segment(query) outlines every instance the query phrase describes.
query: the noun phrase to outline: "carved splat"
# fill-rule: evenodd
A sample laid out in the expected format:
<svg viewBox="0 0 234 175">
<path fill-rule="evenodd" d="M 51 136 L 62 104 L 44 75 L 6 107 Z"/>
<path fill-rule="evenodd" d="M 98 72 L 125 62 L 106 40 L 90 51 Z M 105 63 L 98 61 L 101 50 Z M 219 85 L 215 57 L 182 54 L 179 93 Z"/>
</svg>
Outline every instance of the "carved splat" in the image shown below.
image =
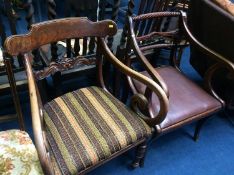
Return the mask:
<svg viewBox="0 0 234 175">
<path fill-rule="evenodd" d="M 95 65 L 96 59 L 94 58 L 87 58 L 89 59 L 79 56 L 74 59 L 68 58 L 64 58 L 60 60 L 58 61 L 60 62 L 51 62 L 49 66 L 44 69 L 39 71 L 35 71 L 34 73 L 37 80 L 41 80 L 51 75 L 53 75 L 57 72 L 61 72 L 74 68 L 75 66 L 82 65 Z"/>
</svg>

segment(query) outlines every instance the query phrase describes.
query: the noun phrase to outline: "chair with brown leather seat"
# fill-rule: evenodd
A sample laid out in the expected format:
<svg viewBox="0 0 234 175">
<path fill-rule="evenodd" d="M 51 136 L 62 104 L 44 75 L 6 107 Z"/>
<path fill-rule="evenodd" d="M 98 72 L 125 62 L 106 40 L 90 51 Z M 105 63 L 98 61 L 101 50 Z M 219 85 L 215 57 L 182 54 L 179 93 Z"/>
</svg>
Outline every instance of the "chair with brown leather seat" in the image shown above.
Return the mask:
<svg viewBox="0 0 234 175">
<path fill-rule="evenodd" d="M 189 6 L 189 0 L 152 0 L 148 1 L 144 0 L 129 0 L 128 2 L 128 6 L 126 10 L 126 17 L 129 16 L 140 15 L 148 13 L 164 11 L 170 11 L 187 10 Z M 175 19 L 169 18 L 165 18 L 162 20 L 163 19 L 153 20 L 148 20 L 146 23 L 146 20 L 138 20 L 134 25 L 134 30 L 138 32 L 138 35 L 144 35 L 151 32 L 156 28 L 157 29 L 167 30 L 168 28 L 173 29 L 171 28 L 175 29 L 178 27 L 174 25 L 175 23 Z M 119 59 L 123 59 L 126 48 L 126 41 L 128 32 L 127 21 L 125 21 L 120 40 L 120 43 L 117 48 L 116 55 Z M 117 72 L 115 83 L 115 86 L 116 94 L 119 94 L 125 100 L 126 100 L 127 90 L 122 93 L 121 92 L 121 87 L 119 86 L 122 76 Z M 149 51 L 150 52 L 145 52 L 145 55 L 160 54 L 160 50 L 158 48 L 157 53 Z M 148 42 L 142 42 L 144 43 L 138 43 L 140 47 L 142 45 L 146 46 Z M 165 41 L 160 40 L 155 40 L 155 42 L 159 42 L 161 43 Z M 181 49 L 181 54 L 183 51 L 183 49 Z"/>
<path fill-rule="evenodd" d="M 194 139 L 197 140 L 202 125 L 207 117 L 208 117 L 224 108 L 225 104 L 221 98 L 217 95 L 212 86 L 212 81 L 215 77 L 215 73 L 219 68 L 224 67 L 231 72 L 232 76 L 234 73 L 234 64 L 229 61 L 225 58 L 217 53 L 211 50 L 196 40 L 189 30 L 186 24 L 186 13 L 182 12 L 159 12 L 140 15 L 139 16 L 129 17 L 129 24 L 128 45 L 127 43 L 128 51 L 126 54 L 126 64 L 131 67 L 131 58 L 133 54 L 142 64 L 146 71 L 140 72 L 140 73 L 150 78 L 159 84 L 167 95 L 169 99 L 169 106 L 168 113 L 164 116 L 159 114 L 158 111 L 160 108 L 159 103 L 161 99 L 151 92 L 145 85 L 138 81 L 129 77 L 128 80 L 130 86 L 134 94 L 143 94 L 142 99 L 147 106 L 144 110 L 140 108 L 143 113 L 151 118 L 157 118 L 156 122 L 148 122 L 149 126 L 154 126 L 156 131 L 157 136 L 195 121 L 199 121 L 194 135 Z M 186 77 L 179 68 L 177 57 L 178 57 L 178 43 L 185 40 L 189 41 L 198 49 L 215 61 L 217 63 L 211 69 L 207 70 L 204 81 L 206 88 L 205 90 Z M 138 35 L 138 31 L 134 31 L 134 25 L 137 21 L 144 20 L 152 20 L 164 17 L 179 17 L 179 30 L 175 31 L 152 31 L 149 33 L 142 35 Z M 144 53 L 149 50 L 163 49 L 164 48 L 171 48 L 170 58 L 171 66 L 164 66 L 154 67 L 146 57 Z M 164 37 L 170 37 L 171 42 L 160 44 L 153 44 L 140 47 L 138 43 L 148 43 L 158 38 L 162 38 Z M 158 59 L 154 57 L 153 59 Z"/>
<path fill-rule="evenodd" d="M 163 100 L 160 103 L 163 107 L 160 113 L 162 114 L 166 113 L 168 104 L 168 99 L 160 86 L 150 79 L 129 68 L 118 60 L 112 53 L 105 42 L 106 36 L 113 36 L 117 31 L 117 26 L 113 21 L 109 20 L 98 22 L 92 22 L 85 18 L 67 18 L 63 19 L 53 20 L 33 25 L 31 31 L 27 34 L 8 37 L 5 43 L 6 51 L 13 56 L 22 54 L 28 78 L 29 90 L 35 143 L 44 174 L 83 174 L 87 172 L 130 149 L 137 146 L 136 158 L 132 165 L 136 166 L 143 165 L 146 148 L 146 141 L 151 135 L 151 128 L 147 125 L 145 121 L 150 120 L 139 115 L 135 112 L 127 107 L 108 92 L 107 87 L 104 83 L 102 66 L 104 58 L 112 63 L 122 73 L 134 78 L 145 84 Z M 98 85 L 79 89 L 57 97 L 49 102 L 42 104 L 40 93 L 38 89 L 36 80 L 45 78 L 55 73 L 70 69 L 77 65 L 84 66 L 90 60 L 81 56 L 75 59 L 67 58 L 62 62 L 52 64 L 44 69 L 39 71 L 33 70 L 31 65 L 33 58 L 30 52 L 35 49 L 52 42 L 72 38 L 79 38 L 82 37 L 96 37 L 97 53 L 95 54 Z M 134 96 L 134 102 L 138 97 Z"/>
</svg>

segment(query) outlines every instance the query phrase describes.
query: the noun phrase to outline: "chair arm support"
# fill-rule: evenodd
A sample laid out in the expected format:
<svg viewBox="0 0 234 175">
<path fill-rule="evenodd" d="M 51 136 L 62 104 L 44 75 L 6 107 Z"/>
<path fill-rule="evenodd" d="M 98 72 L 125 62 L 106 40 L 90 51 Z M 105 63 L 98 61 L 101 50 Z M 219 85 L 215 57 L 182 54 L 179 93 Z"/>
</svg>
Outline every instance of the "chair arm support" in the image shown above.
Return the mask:
<svg viewBox="0 0 234 175">
<path fill-rule="evenodd" d="M 26 70 L 28 82 L 29 91 L 31 110 L 31 114 L 33 119 L 32 122 L 33 120 L 32 126 L 33 124 L 33 131 L 35 140 L 35 144 L 37 149 L 40 162 L 42 166 L 43 171 L 47 174 L 53 174 L 52 169 L 50 166 L 50 163 L 48 154 L 46 150 L 45 140 L 45 136 L 42 129 L 42 124 L 41 119 L 43 115 L 43 112 L 41 107 L 40 106 L 40 102 L 38 97 L 39 93 L 37 92 L 36 83 L 33 74 L 32 67 L 30 61 L 29 55 L 28 54 L 24 54 L 24 62 Z"/>
<path fill-rule="evenodd" d="M 182 23 L 182 27 L 184 31 L 185 34 L 187 35 L 188 39 L 195 47 L 215 61 L 218 62 L 212 66 L 206 71 L 204 79 L 205 79 L 205 83 L 206 87 L 212 95 L 216 98 L 222 103 L 223 107 L 225 106 L 225 103 L 214 90 L 211 82 L 214 74 L 218 69 L 222 67 L 223 67 L 230 71 L 229 72 L 232 78 L 234 79 L 234 64 L 226 58 L 204 45 L 196 39 L 190 31 L 187 25 L 187 17 L 185 12 L 181 11 L 180 10 L 181 15 L 180 16 Z"/>
<path fill-rule="evenodd" d="M 141 61 L 145 68 L 148 72 L 154 81 L 157 82 L 164 91 L 166 94 L 168 98 L 169 96 L 169 91 L 167 86 L 164 81 L 154 68 L 149 62 L 140 49 L 138 45 L 136 37 L 134 31 L 133 22 L 132 17 L 128 17 L 129 32 L 129 36 L 130 42 L 127 44 L 129 44 L 133 47 L 134 53 L 135 53 L 137 58 Z"/>
<path fill-rule="evenodd" d="M 211 94 L 218 100 L 219 100 L 222 105 L 223 109 L 225 106 L 225 102 L 215 91 L 212 84 L 212 80 L 215 72 L 220 68 L 222 68 L 222 65 L 221 65 L 217 63 L 215 64 L 208 69 L 205 74 L 204 79 L 205 86 L 206 88 L 209 92 Z"/>
<path fill-rule="evenodd" d="M 135 79 L 144 84 L 153 92 L 158 96 L 160 103 L 160 110 L 158 114 L 159 115 L 154 118 L 149 118 L 143 117 L 143 120 L 148 124 L 151 126 L 154 126 L 158 124 L 163 121 L 166 116 L 168 109 L 169 102 L 166 94 L 164 90 L 153 80 L 135 71 L 124 64 L 115 57 L 108 47 L 103 38 L 98 38 L 98 44 L 100 44 L 101 45 L 100 50 L 105 57 L 121 72 Z"/>
<path fill-rule="evenodd" d="M 180 10 L 181 15 L 180 16 L 182 22 L 182 26 L 184 31 L 188 38 L 190 42 L 190 43 L 194 44 L 195 47 L 208 56 L 215 61 L 216 61 L 229 70 L 232 75 L 234 76 L 234 64 L 226 58 L 204 45 L 196 39 L 190 31 L 187 25 L 187 16 L 185 12 L 181 11 Z"/>
</svg>

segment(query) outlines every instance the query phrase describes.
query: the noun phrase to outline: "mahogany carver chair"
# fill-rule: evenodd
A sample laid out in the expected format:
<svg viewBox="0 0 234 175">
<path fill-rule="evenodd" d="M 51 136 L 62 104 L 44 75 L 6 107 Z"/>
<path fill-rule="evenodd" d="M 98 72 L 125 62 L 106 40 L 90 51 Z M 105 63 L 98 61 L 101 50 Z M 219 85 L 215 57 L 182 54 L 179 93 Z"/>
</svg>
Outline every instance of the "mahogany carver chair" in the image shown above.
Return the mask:
<svg viewBox="0 0 234 175">
<path fill-rule="evenodd" d="M 225 105 L 224 101 L 220 98 L 213 88 L 212 83 L 215 78 L 215 73 L 219 68 L 224 67 L 233 75 L 234 71 L 234 64 L 224 57 L 205 46 L 196 39 L 189 30 L 186 23 L 186 13 L 181 11 L 182 12 L 160 12 L 150 13 L 132 17 L 129 17 L 129 30 L 126 57 L 125 63 L 131 68 L 131 55 L 134 54 L 145 69 L 145 71 L 139 72 L 157 82 L 167 95 L 169 99 L 169 104 L 168 113 L 163 115 L 158 114 L 158 110 L 162 110 L 158 105 L 162 100 L 154 94 L 142 83 L 129 77 L 127 77 L 131 89 L 134 94 L 142 94 L 142 103 L 145 105 L 143 109 L 141 104 L 140 111 L 151 118 L 157 119 L 153 122 L 148 122 L 147 124 L 155 128 L 155 135 L 158 136 L 165 133 L 195 121 L 198 121 L 194 135 L 194 140 L 198 140 L 199 133 L 204 122 L 208 117 L 223 109 Z M 215 61 L 216 63 L 211 69 L 207 70 L 204 80 L 206 90 L 204 90 L 184 75 L 180 69 L 177 60 L 178 53 L 177 42 L 182 40 L 187 40 L 211 59 Z M 149 20 L 160 18 L 165 17 L 179 17 L 179 31 L 158 31 L 149 33 L 140 36 L 134 33 L 134 24 L 140 20 Z M 161 49 L 164 48 L 171 48 L 171 66 L 164 66 L 154 67 L 149 61 L 144 54 L 145 51 L 152 49 Z M 163 44 L 155 44 L 139 47 L 139 43 L 148 39 L 149 42 L 159 36 L 172 38 L 172 42 Z"/>
<path fill-rule="evenodd" d="M 44 174 L 83 174 L 130 149 L 137 146 L 136 158 L 133 162 L 133 167 L 143 166 L 147 138 L 151 137 L 151 128 L 147 125 L 145 121 L 150 120 L 139 115 L 119 101 L 107 91 L 103 78 L 103 59 L 105 58 L 115 66 L 121 72 L 145 84 L 163 100 L 159 103 L 163 106 L 159 113 L 166 113 L 168 104 L 167 96 L 162 89 L 157 83 L 137 72 L 129 68 L 117 59 L 112 53 L 105 42 L 106 36 L 113 36 L 117 31 L 117 26 L 113 21 L 108 20 L 97 22 L 92 22 L 85 18 L 66 18 L 34 24 L 28 34 L 8 37 L 5 43 L 5 47 L 8 53 L 14 56 L 22 53 L 28 79 L 33 129 L 35 143 Z M 94 37 L 97 44 L 96 63 L 96 73 L 98 81 L 98 85 L 84 88 L 67 93 L 56 98 L 49 102 L 42 104 L 40 93 L 37 86 L 37 79 L 41 79 L 46 77 L 59 71 L 63 71 L 71 68 L 78 64 L 86 64 L 88 59 L 79 57 L 73 60 L 68 58 L 66 62 L 55 63 L 44 69 L 39 71 L 33 70 L 31 64 L 33 59 L 31 51 L 43 45 L 60 40 L 72 38 L 87 37 Z M 133 97 L 134 101 L 138 100 L 138 95 Z"/>
</svg>

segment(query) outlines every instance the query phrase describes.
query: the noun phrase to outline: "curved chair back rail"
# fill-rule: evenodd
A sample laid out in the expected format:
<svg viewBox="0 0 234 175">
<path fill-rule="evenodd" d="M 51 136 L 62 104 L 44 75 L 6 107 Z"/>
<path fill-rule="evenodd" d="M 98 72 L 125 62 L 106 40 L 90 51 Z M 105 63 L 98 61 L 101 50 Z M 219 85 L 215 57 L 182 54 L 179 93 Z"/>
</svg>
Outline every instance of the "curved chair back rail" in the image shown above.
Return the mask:
<svg viewBox="0 0 234 175">
<path fill-rule="evenodd" d="M 111 20 L 107 20 L 99 22 L 92 22 L 86 18 L 79 18 L 79 20 L 76 18 L 63 18 L 65 19 L 53 20 L 36 24 L 32 24 L 30 32 L 26 35 L 19 35 L 10 37 L 5 41 L 6 51 L 10 54 L 14 56 L 28 52 L 41 46 L 49 43 L 61 40 L 73 38 L 78 38 L 90 36 L 97 37 L 113 36 L 117 32 L 117 28 L 115 23 Z M 10 39 L 14 37 L 14 40 Z"/>
<path fill-rule="evenodd" d="M 35 79 L 35 74 L 32 68 L 32 59 L 30 52 L 34 49 L 39 47 L 44 44 L 53 42 L 57 40 L 87 36 L 97 37 L 97 51 L 96 55 L 97 59 L 97 75 L 100 86 L 107 92 L 102 76 L 103 75 L 102 68 L 103 65 L 102 58 L 106 58 L 108 60 L 121 72 L 147 85 L 149 89 L 157 95 L 160 99 L 161 110 L 158 118 L 153 119 L 137 115 L 144 119 L 146 123 L 158 124 L 158 120 L 163 120 L 166 115 L 168 107 L 168 99 L 162 88 L 157 83 L 141 74 L 131 69 L 118 60 L 112 53 L 105 42 L 104 38 L 107 36 L 113 36 L 117 31 L 116 24 L 112 21 L 108 20 L 97 22 L 92 22 L 85 18 L 68 18 L 64 19 L 60 19 L 41 23 L 33 25 L 31 31 L 27 34 L 8 37 L 5 43 L 5 46 L 9 54 L 14 55 L 23 54 L 24 58 L 24 62 L 26 69 L 28 79 L 30 99 L 31 109 L 33 124 L 33 130 L 37 149 L 39 157 L 44 173 L 49 174 L 53 174 L 53 166 L 51 162 L 50 151 L 50 147 L 48 143 L 48 138 L 46 134 L 44 108 L 42 103 L 40 94 Z M 92 166 L 77 174 L 84 173 L 91 170 L 97 166 L 128 150 L 129 149 L 146 142 L 146 138 L 142 138 L 118 152 L 114 154 L 106 160 L 101 160 L 99 164 Z M 138 167 L 140 159 L 136 158 L 138 163 L 133 164 Z M 144 145 L 141 149 L 145 149 Z M 141 157 L 143 156 L 141 152 Z"/>
<path fill-rule="evenodd" d="M 168 12 L 162 11 L 164 12 L 160 12 L 154 13 L 156 12 L 151 13 L 143 14 L 136 16 L 134 16 L 132 17 L 133 21 L 141 20 L 152 19 L 153 19 L 161 17 L 166 17 L 164 16 L 169 17 L 176 17 L 180 15 L 180 13 L 178 12 Z"/>
</svg>

